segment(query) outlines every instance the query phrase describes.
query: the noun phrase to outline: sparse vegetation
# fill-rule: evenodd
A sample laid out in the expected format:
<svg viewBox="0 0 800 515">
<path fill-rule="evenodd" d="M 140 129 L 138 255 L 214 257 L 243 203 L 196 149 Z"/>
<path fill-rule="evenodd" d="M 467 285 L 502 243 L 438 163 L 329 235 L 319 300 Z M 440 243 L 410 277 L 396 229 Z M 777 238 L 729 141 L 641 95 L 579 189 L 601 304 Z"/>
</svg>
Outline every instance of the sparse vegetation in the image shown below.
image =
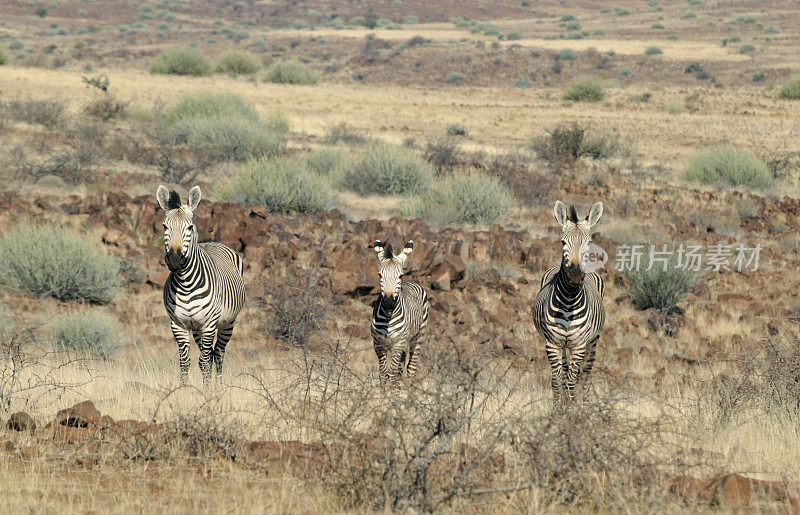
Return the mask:
<svg viewBox="0 0 800 515">
<path fill-rule="evenodd" d="M 674 260 L 665 264 L 657 263 L 650 267 L 645 266 L 626 272 L 626 276 L 630 284 L 629 292 L 634 303 L 639 309 L 655 308 L 665 315 L 672 315 L 679 312 L 678 304 L 698 285 L 700 276 L 698 272 L 677 265 Z"/>
<path fill-rule="evenodd" d="M 605 86 L 601 81 L 588 77 L 581 77 L 572 81 L 562 97 L 566 100 L 580 102 L 600 102 L 605 98 L 606 92 Z"/>
<path fill-rule="evenodd" d="M 345 187 L 363 195 L 369 194 L 388 195 L 412 195 L 421 193 L 428 189 L 433 172 L 431 166 L 412 151 L 402 147 L 381 143 L 374 143 L 367 147 L 354 157 L 352 161 L 343 172 L 342 183 Z"/>
<path fill-rule="evenodd" d="M 342 168 L 349 158 L 348 154 L 339 149 L 331 147 L 323 147 L 311 151 L 305 157 L 305 163 L 307 168 L 314 173 L 325 176 L 329 176 L 335 174 Z"/>
<path fill-rule="evenodd" d="M 791 79 L 780 88 L 779 94 L 779 98 L 783 99 L 796 100 L 800 99 L 800 76 L 796 76 Z"/>
<path fill-rule="evenodd" d="M 122 331 L 116 318 L 102 311 L 95 310 L 81 309 L 58 316 L 49 324 L 49 331 L 52 344 L 59 349 L 72 352 L 85 353 L 104 359 L 110 359 L 122 345 Z"/>
<path fill-rule="evenodd" d="M 0 46 L 0 66 L 8 64 L 10 60 L 4 49 Z"/>
<path fill-rule="evenodd" d="M 270 66 L 266 71 L 263 77 L 263 81 L 281 84 L 306 85 L 312 85 L 317 83 L 319 79 L 318 75 L 304 63 L 296 59 L 277 62 Z"/>
<path fill-rule="evenodd" d="M 751 152 L 726 144 L 719 145 L 699 150 L 691 157 L 686 167 L 686 176 L 689 180 L 707 184 L 723 183 L 733 186 L 743 186 L 749 188 L 763 188 L 769 186 L 772 181 L 772 176 L 766 163 L 760 158 Z"/>
<path fill-rule="evenodd" d="M 559 50 L 560 51 L 556 55 L 556 59 L 560 61 L 572 61 L 577 60 L 578 54 L 574 50 L 567 48 Z"/>
<path fill-rule="evenodd" d="M 646 56 L 647 55 L 658 55 L 663 54 L 663 49 L 657 46 L 648 46 L 645 51 Z"/>
<path fill-rule="evenodd" d="M 457 72 L 450 72 L 445 78 L 445 84 L 457 85 L 462 83 L 465 81 L 465 77 L 463 73 Z"/>
<path fill-rule="evenodd" d="M 404 207 L 403 215 L 409 217 L 422 217 L 432 223 L 441 225 L 466 224 L 483 226 L 502 221 L 512 204 L 512 198 L 506 186 L 496 177 L 475 173 L 448 175 L 438 182 L 417 200 L 411 201 Z"/>
<path fill-rule="evenodd" d="M 216 71 L 233 75 L 248 75 L 255 74 L 261 67 L 261 61 L 253 54 L 244 50 L 231 50 L 220 57 L 216 65 Z"/>
<path fill-rule="evenodd" d="M 154 74 L 173 75 L 204 76 L 211 74 L 213 67 L 211 61 L 196 49 L 188 47 L 182 47 L 166 50 L 159 55 L 150 65 L 150 72 Z"/>
<path fill-rule="evenodd" d="M 330 199 L 330 188 L 319 176 L 307 170 L 303 161 L 299 159 L 282 157 L 268 158 L 264 157 L 241 165 L 225 180 L 220 184 L 218 196 L 225 201 L 264 205 L 272 212 L 286 213 L 290 212 L 309 213 L 327 209 Z"/>
<path fill-rule="evenodd" d="M 109 302 L 116 291 L 119 262 L 89 241 L 80 233 L 59 226 L 22 223 L 4 232 L 0 240 L 0 284 L 10 289 L 27 292 L 40 297 L 52 297 L 63 300 L 76 300 L 98 303 Z"/>
<path fill-rule="evenodd" d="M 215 92 L 203 92 L 185 97 L 165 112 L 166 131 L 179 140 L 183 139 L 197 152 L 205 154 L 209 159 L 242 161 L 250 158 L 280 153 L 284 144 L 283 135 L 288 129 L 279 118 L 271 126 L 263 122 L 250 104 L 240 97 L 231 93 Z"/>
</svg>

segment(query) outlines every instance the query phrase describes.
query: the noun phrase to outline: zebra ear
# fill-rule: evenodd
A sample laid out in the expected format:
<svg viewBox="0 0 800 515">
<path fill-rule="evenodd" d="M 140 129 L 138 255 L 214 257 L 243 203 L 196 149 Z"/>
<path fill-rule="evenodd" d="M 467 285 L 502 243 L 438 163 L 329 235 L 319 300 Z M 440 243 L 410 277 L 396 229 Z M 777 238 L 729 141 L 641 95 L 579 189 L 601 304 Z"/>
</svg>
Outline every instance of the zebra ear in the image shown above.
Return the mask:
<svg viewBox="0 0 800 515">
<path fill-rule="evenodd" d="M 384 244 L 380 240 L 376 240 L 374 243 L 373 248 L 377 254 L 379 258 L 380 259 L 384 250 Z"/>
<path fill-rule="evenodd" d="M 591 228 L 593 226 L 598 222 L 602 215 L 603 211 L 603 206 L 602 202 L 598 202 L 594 204 L 586 218 L 588 222 L 588 226 Z"/>
<path fill-rule="evenodd" d="M 560 201 L 556 201 L 554 208 L 554 214 L 555 218 L 560 226 L 564 226 L 567 219 L 567 211 L 565 205 Z"/>
<path fill-rule="evenodd" d="M 195 211 L 201 199 L 201 192 L 200 187 L 196 185 L 190 190 L 188 198 L 188 205 L 190 210 Z"/>
<path fill-rule="evenodd" d="M 408 256 L 412 253 L 413 249 L 413 240 L 409 240 L 405 245 L 402 250 L 400 256 L 398 256 L 402 263 L 406 263 L 405 262 Z"/>
<path fill-rule="evenodd" d="M 170 209 L 169 205 L 169 201 L 170 195 L 169 191 L 164 185 L 160 185 L 157 189 L 157 200 L 162 210 L 166 211 Z"/>
</svg>

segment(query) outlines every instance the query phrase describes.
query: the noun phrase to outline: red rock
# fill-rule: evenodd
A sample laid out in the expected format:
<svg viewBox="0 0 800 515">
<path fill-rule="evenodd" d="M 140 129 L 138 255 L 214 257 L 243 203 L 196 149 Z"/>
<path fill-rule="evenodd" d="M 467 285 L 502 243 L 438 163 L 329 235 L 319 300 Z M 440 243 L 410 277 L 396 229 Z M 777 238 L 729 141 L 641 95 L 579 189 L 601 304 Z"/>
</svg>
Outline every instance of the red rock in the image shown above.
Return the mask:
<svg viewBox="0 0 800 515">
<path fill-rule="evenodd" d="M 13 441 L 7 438 L 2 438 L 4 439 L 0 439 L 0 451 L 11 452 L 15 451 L 15 446 Z"/>
<path fill-rule="evenodd" d="M 87 400 L 80 403 L 76 404 L 70 408 L 59 411 L 56 416 L 56 422 L 61 425 L 66 426 L 84 428 L 91 425 L 95 426 L 101 420 L 101 414 L 96 408 L 91 400 Z"/>
<path fill-rule="evenodd" d="M 72 444 L 83 443 L 91 439 L 93 435 L 93 430 L 84 427 L 80 427 L 60 425 L 54 425 L 52 440 L 59 442 L 63 442 Z"/>
<path fill-rule="evenodd" d="M 26 431 L 32 433 L 36 430 L 36 423 L 30 415 L 24 412 L 19 412 L 12 414 L 8 421 L 7 426 L 10 429 L 16 431 Z"/>
</svg>

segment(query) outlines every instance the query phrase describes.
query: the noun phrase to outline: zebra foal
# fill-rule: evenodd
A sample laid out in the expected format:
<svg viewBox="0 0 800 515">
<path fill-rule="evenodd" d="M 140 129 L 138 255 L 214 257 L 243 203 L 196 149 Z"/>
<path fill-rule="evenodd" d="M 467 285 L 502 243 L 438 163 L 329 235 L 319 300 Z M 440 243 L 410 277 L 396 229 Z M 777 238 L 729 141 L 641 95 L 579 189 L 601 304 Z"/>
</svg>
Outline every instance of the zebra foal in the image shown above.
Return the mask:
<svg viewBox="0 0 800 515">
<path fill-rule="evenodd" d="M 160 185 L 157 190 L 157 200 L 164 212 L 164 226 L 165 261 L 171 273 L 164 286 L 164 304 L 171 321 L 171 329 L 178 345 L 181 382 L 185 383 L 188 376 L 190 343 L 193 339 L 200 349 L 199 366 L 206 386 L 211 378 L 211 360 L 216 366 L 216 379 L 220 382 L 226 346 L 232 335 L 235 320 L 245 301 L 242 260 L 235 251 L 217 242 L 198 243 L 198 232 L 193 223 L 193 214 L 201 199 L 201 192 L 198 185 L 190 190 L 187 204 L 182 204 L 178 193 Z"/>
<path fill-rule="evenodd" d="M 605 319 L 603 300 L 604 285 L 601 277 L 593 271 L 587 269 L 583 257 L 591 241 L 591 228 L 600 220 L 604 206 L 599 202 L 594 205 L 584 220 L 579 220 L 573 205 L 568 209 L 558 200 L 554 208 L 554 215 L 562 230 L 563 253 L 561 263 L 545 272 L 532 311 L 534 323 L 537 330 L 546 340 L 546 352 L 551 368 L 551 382 L 555 403 L 564 391 L 571 401 L 574 397 L 574 389 L 579 379 L 587 380 L 594 363 L 596 347 Z"/>
<path fill-rule="evenodd" d="M 375 349 L 379 362 L 379 373 L 382 382 L 394 382 L 396 377 L 406 372 L 409 377 L 413 377 L 418 370 L 420 346 L 428 320 L 428 299 L 425 290 L 417 283 L 401 280 L 406 259 L 413 250 L 413 241 L 409 239 L 399 255 L 395 255 L 391 245 L 378 240 L 373 244 L 379 260 L 379 276 L 381 290 L 375 303 L 371 323 L 371 332 Z"/>
</svg>

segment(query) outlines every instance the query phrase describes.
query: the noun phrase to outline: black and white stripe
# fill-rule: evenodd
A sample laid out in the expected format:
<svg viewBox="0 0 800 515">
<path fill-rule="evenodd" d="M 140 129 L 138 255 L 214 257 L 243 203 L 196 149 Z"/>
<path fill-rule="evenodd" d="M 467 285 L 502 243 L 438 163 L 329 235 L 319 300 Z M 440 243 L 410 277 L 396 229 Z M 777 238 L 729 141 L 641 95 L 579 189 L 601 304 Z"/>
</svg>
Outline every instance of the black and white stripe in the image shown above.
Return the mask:
<svg viewBox="0 0 800 515">
<path fill-rule="evenodd" d="M 373 246 L 378 255 L 381 292 L 375 302 L 371 325 L 374 346 L 379 362 L 379 373 L 382 381 L 392 382 L 405 372 L 412 378 L 418 370 L 421 341 L 428 321 L 428 301 L 426 292 L 418 283 L 401 280 L 406 259 L 413 250 L 413 241 L 407 242 L 399 255 L 394 255 L 391 245 L 377 240 Z"/>
<path fill-rule="evenodd" d="M 171 319 L 172 332 L 178 345 L 181 380 L 186 382 L 189 365 L 189 346 L 193 338 L 200 350 L 199 365 L 205 385 L 210 381 L 212 358 L 216 367 L 217 380 L 220 381 L 226 346 L 232 335 L 235 320 L 245 301 L 242 260 L 237 253 L 228 247 L 216 242 L 198 243 L 198 232 L 192 223 L 193 213 L 201 198 L 200 188 L 196 186 L 190 190 L 188 204 L 182 204 L 176 191 L 169 192 L 163 185 L 158 188 L 157 199 L 165 214 L 164 224 L 165 234 L 165 260 L 171 272 L 164 286 L 164 304 Z"/>
<path fill-rule="evenodd" d="M 551 383 L 556 399 L 564 391 L 571 400 L 574 396 L 574 390 L 579 378 L 588 379 L 594 363 L 596 347 L 605 319 L 603 300 L 604 287 L 602 278 L 595 272 L 586 269 L 583 256 L 590 242 L 590 230 L 602 216 L 602 203 L 595 204 L 586 219 L 579 221 L 573 205 L 568 211 L 560 201 L 555 204 L 554 214 L 562 229 L 563 256 L 561 264 L 548 270 L 543 276 L 541 289 L 536 298 L 532 309 L 535 328 L 546 339 L 546 352 L 551 366 Z"/>
</svg>

